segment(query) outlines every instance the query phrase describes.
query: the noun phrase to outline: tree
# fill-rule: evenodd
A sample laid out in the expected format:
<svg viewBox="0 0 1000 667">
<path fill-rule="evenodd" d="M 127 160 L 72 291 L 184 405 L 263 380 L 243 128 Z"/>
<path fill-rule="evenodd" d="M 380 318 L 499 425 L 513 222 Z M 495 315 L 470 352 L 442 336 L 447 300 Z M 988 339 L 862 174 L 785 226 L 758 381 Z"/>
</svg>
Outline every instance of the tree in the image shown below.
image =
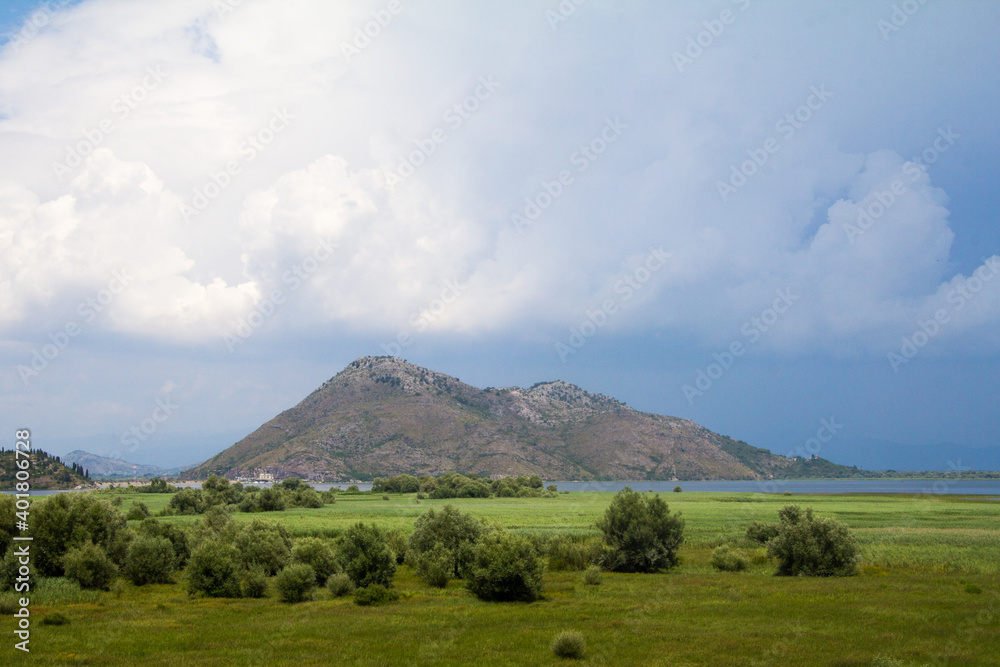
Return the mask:
<svg viewBox="0 0 1000 667">
<path fill-rule="evenodd" d="M 169 507 L 179 514 L 188 515 L 200 514 L 204 512 L 205 508 L 205 504 L 202 490 L 185 487 L 171 497 Z"/>
<path fill-rule="evenodd" d="M 347 529 L 341 539 L 340 548 L 340 558 L 344 571 L 358 588 L 376 584 L 390 586 L 396 570 L 396 559 L 385 538 L 384 532 L 376 526 L 364 524 L 359 522 Z"/>
<path fill-rule="evenodd" d="M 245 569 L 260 564 L 269 575 L 274 575 L 288 564 L 291 558 L 291 539 L 287 529 L 282 526 L 255 519 L 249 524 L 231 524 L 222 534 L 221 539 L 235 546 L 238 550 L 240 563 Z"/>
<path fill-rule="evenodd" d="M 239 598 L 241 592 L 238 563 L 239 553 L 232 545 L 213 540 L 205 542 L 192 553 L 186 569 L 188 589 L 189 593 L 194 594 L 201 592 L 210 597 L 224 597 Z"/>
<path fill-rule="evenodd" d="M 679 514 L 670 514 L 668 506 L 659 496 L 646 497 L 627 487 L 616 494 L 606 512 L 597 522 L 597 526 L 602 532 L 609 551 L 605 557 L 605 569 L 626 572 L 653 572 L 672 567 L 678 563 L 677 552 L 683 541 L 684 523 Z"/>
<path fill-rule="evenodd" d="M 307 564 L 299 563 L 284 568 L 277 576 L 275 580 L 275 586 L 282 600 L 291 603 L 300 602 L 311 598 L 317 585 L 315 573 L 312 567 Z"/>
<path fill-rule="evenodd" d="M 479 519 L 468 514 L 464 514 L 449 504 L 442 509 L 438 511 L 430 509 L 421 515 L 415 523 L 414 530 L 409 539 L 409 548 L 417 557 L 440 544 L 451 553 L 454 564 L 453 576 L 458 577 L 462 576 L 462 570 L 471 558 L 471 547 L 489 528 Z"/>
<path fill-rule="evenodd" d="M 322 540 L 318 538 L 303 538 L 296 542 L 292 550 L 292 558 L 294 562 L 310 565 L 315 573 L 316 583 L 321 586 L 325 584 L 329 576 L 339 571 L 339 565 L 331 548 Z"/>
<path fill-rule="evenodd" d="M 89 494 L 62 493 L 54 495 L 32 505 L 31 515 L 32 525 L 34 566 L 39 574 L 46 576 L 62 576 L 64 572 L 63 558 L 69 550 L 89 542 L 102 548 L 114 564 L 122 564 L 131 536 L 125 517 L 119 510 Z"/>
<path fill-rule="evenodd" d="M 847 526 L 835 520 L 814 517 L 810 507 L 803 513 L 798 505 L 784 507 L 779 513 L 778 534 L 768 542 L 768 554 L 778 559 L 778 575 L 837 576 L 849 576 L 856 573 L 858 554 L 857 545 Z"/>
<path fill-rule="evenodd" d="M 542 579 L 544 572 L 544 564 L 531 543 L 524 537 L 515 535 L 503 530 L 496 530 L 483 537 L 473 548 L 472 560 L 466 571 L 467 585 L 470 591 L 479 598 L 488 601 L 533 601 L 541 597 L 543 590 Z"/>
<path fill-rule="evenodd" d="M 171 583 L 171 576 L 176 564 L 176 558 L 171 541 L 165 537 L 157 537 L 145 535 L 133 541 L 129 546 L 123 569 L 123 574 L 136 585 L 140 586 L 151 583 Z"/>
<path fill-rule="evenodd" d="M 79 583 L 82 589 L 108 589 L 111 583 L 118 573 L 118 569 L 108 556 L 104 549 L 90 541 L 67 551 L 63 559 L 65 573 L 66 577 Z"/>
</svg>

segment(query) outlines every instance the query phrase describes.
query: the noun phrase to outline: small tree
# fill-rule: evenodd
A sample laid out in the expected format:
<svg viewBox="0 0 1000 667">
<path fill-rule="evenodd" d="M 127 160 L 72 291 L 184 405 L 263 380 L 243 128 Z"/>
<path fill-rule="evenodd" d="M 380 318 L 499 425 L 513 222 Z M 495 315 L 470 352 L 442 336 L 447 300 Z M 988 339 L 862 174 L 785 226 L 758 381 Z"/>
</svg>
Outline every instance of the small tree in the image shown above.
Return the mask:
<svg viewBox="0 0 1000 667">
<path fill-rule="evenodd" d="M 240 578 L 242 595 L 246 598 L 261 598 L 265 596 L 267 588 L 267 574 L 262 566 L 256 565 L 242 572 Z"/>
<path fill-rule="evenodd" d="M 141 536 L 131 543 L 128 550 L 123 568 L 123 574 L 135 584 L 140 586 L 151 583 L 171 583 L 171 575 L 174 570 L 176 558 L 172 543 L 165 537 Z"/>
<path fill-rule="evenodd" d="M 329 576 L 339 571 L 339 565 L 331 548 L 322 540 L 318 538 L 303 538 L 296 542 L 292 550 L 292 558 L 294 562 L 308 565 L 313 568 L 317 584 L 321 586 L 325 584 Z"/>
<path fill-rule="evenodd" d="M 335 597 L 342 597 L 351 593 L 355 590 L 355 585 L 349 576 L 344 573 L 338 573 L 329 577 L 326 585 L 331 594 Z"/>
<path fill-rule="evenodd" d="M 178 514 L 187 515 L 202 514 L 205 509 L 205 504 L 202 490 L 185 487 L 171 497 L 169 507 Z"/>
<path fill-rule="evenodd" d="M 653 572 L 672 567 L 678 563 L 677 552 L 683 541 L 684 523 L 679 514 L 670 514 L 668 506 L 659 496 L 645 497 L 626 486 L 621 492 L 617 493 L 602 518 L 598 520 L 597 527 L 602 531 L 609 550 L 605 557 L 605 569 L 626 572 Z"/>
<path fill-rule="evenodd" d="M 460 577 L 471 556 L 472 545 L 490 529 L 477 518 L 463 513 L 449 504 L 439 511 L 431 509 L 422 514 L 415 523 L 414 530 L 409 539 L 409 549 L 417 557 L 433 548 L 436 544 L 440 544 L 452 554 L 454 562 L 453 577 Z"/>
<path fill-rule="evenodd" d="M 299 563 L 284 568 L 275 579 L 275 586 L 282 600 L 291 603 L 300 602 L 311 598 L 317 584 L 314 570 L 310 565 Z"/>
<path fill-rule="evenodd" d="M 431 549 L 417 556 L 415 566 L 418 576 L 428 584 L 443 589 L 454 575 L 454 555 L 440 543 L 436 543 Z"/>
<path fill-rule="evenodd" d="M 64 557 L 63 562 L 66 577 L 79 583 L 81 588 L 107 590 L 118 573 L 118 568 L 110 559 L 104 549 L 89 541 L 80 546 L 69 550 Z"/>
<path fill-rule="evenodd" d="M 221 539 L 232 544 L 238 549 L 241 565 L 247 569 L 255 565 L 261 565 L 269 575 L 274 575 L 289 563 L 291 558 L 291 539 L 287 529 L 282 526 L 255 519 L 249 524 L 233 524 L 221 534 Z"/>
<path fill-rule="evenodd" d="M 542 596 L 543 588 L 542 579 L 544 572 L 544 564 L 531 543 L 525 538 L 498 529 L 486 535 L 473 548 L 472 560 L 467 570 L 467 586 L 472 593 L 481 599 L 489 601 L 534 601 Z"/>
<path fill-rule="evenodd" d="M 192 553 L 187 566 L 188 591 L 192 594 L 200 592 L 210 597 L 224 597 L 239 598 L 241 593 L 239 577 L 239 552 L 232 545 L 212 540 L 205 542 Z"/>
<path fill-rule="evenodd" d="M 135 501 L 126 516 L 127 520 L 138 520 L 140 521 L 150 516 L 150 513 L 147 505 L 141 501 Z"/>
<path fill-rule="evenodd" d="M 346 530 L 342 537 L 339 550 L 344 572 L 350 577 L 355 586 L 360 588 L 375 584 L 390 586 L 396 570 L 396 561 L 395 556 L 386 541 L 384 532 L 376 526 L 364 524 L 359 522 Z"/>
<path fill-rule="evenodd" d="M 856 573 L 858 554 L 857 545 L 847 526 L 835 520 L 814 517 L 810 507 L 803 513 L 800 506 L 785 506 L 779 513 L 778 535 L 768 542 L 768 554 L 778 559 L 778 575 L 837 576 L 850 576 Z"/>
</svg>

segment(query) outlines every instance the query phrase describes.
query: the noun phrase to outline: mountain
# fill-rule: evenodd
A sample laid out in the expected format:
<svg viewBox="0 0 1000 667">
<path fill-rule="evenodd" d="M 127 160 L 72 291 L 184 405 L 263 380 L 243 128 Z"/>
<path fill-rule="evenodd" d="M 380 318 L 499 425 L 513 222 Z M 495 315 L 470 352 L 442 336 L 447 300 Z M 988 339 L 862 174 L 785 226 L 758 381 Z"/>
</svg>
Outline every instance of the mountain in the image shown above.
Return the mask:
<svg viewBox="0 0 1000 667">
<path fill-rule="evenodd" d="M 123 460 L 99 456 L 82 450 L 75 450 L 61 457 L 66 463 L 76 463 L 89 470 L 91 477 L 106 478 L 132 478 L 162 476 L 168 474 L 168 471 L 158 466 L 130 463 Z"/>
<path fill-rule="evenodd" d="M 60 459 L 41 450 L 35 450 L 30 454 L 29 481 L 32 490 L 61 490 L 79 488 L 93 488 L 93 481 L 85 475 L 85 466 L 81 468 L 67 466 Z M 0 450 L 0 491 L 15 491 L 15 485 L 18 481 L 17 474 L 21 468 L 17 463 L 18 459 L 25 460 L 13 450 Z"/>
<path fill-rule="evenodd" d="M 537 383 L 530 388 L 477 389 L 454 378 L 393 357 L 364 357 L 353 362 L 294 407 L 285 411 L 205 463 L 182 474 L 183 478 L 198 479 L 213 473 L 232 478 L 266 471 L 278 477 L 298 476 L 311 481 L 361 479 L 404 473 L 437 475 L 451 470 L 483 476 L 537 474 L 549 479 L 687 480 L 700 479 L 760 479 L 785 477 L 793 470 L 808 475 L 808 465 L 712 432 L 688 420 L 636 411 L 611 397 L 590 393 L 563 381 Z M 822 462 L 846 477 L 853 469 Z"/>
</svg>

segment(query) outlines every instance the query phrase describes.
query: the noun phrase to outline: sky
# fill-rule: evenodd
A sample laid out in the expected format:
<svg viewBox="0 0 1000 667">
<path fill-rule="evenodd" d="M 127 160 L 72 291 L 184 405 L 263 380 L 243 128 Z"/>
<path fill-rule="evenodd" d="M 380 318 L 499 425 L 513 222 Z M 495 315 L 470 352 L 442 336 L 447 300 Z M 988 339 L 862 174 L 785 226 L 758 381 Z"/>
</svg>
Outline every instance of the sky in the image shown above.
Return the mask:
<svg viewBox="0 0 1000 667">
<path fill-rule="evenodd" d="M 205 460 L 294 404 L 359 356 L 390 354 L 486 388 L 562 379 L 649 412 L 679 416 L 780 454 L 815 454 L 850 465 L 946 470 L 1000 466 L 1000 256 L 1000 104 L 1000 5 L 992 2 L 660 2 L 576 0 L 524 2 L 251 0 L 0 2 L 0 402 L 0 434 L 31 428 L 35 446 L 60 455 L 75 448 L 167 467 Z"/>
</svg>

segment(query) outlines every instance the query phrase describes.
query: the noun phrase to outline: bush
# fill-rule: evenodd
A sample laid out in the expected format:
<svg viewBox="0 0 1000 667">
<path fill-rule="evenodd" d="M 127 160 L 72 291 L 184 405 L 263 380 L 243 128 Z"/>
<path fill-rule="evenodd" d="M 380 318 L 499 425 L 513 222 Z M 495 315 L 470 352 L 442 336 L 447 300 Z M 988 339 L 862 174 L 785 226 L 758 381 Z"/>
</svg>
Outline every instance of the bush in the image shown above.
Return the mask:
<svg viewBox="0 0 1000 667">
<path fill-rule="evenodd" d="M 400 529 L 393 529 L 386 532 L 386 540 L 395 557 L 398 566 L 404 563 L 406 554 L 408 547 L 408 541 L 406 536 Z"/>
<path fill-rule="evenodd" d="M 681 486 L 679 485 L 678 485 L 674 487 L 673 492 L 678 493 L 682 492 L 683 490 Z"/>
<path fill-rule="evenodd" d="M 304 538 L 297 541 L 292 550 L 292 558 L 294 562 L 310 565 L 313 569 L 317 584 L 321 586 L 325 584 L 329 576 L 339 571 L 339 565 L 332 549 L 322 540 L 318 538 Z"/>
<path fill-rule="evenodd" d="M 262 566 L 256 565 L 242 572 L 240 579 L 240 585 L 242 596 L 246 598 L 261 598 L 266 595 L 267 585 L 267 574 Z"/>
<path fill-rule="evenodd" d="M 551 649 L 554 655 L 561 658 L 579 659 L 584 656 L 585 648 L 585 642 L 581 633 L 573 631 L 564 631 L 557 635 L 554 639 L 551 645 Z"/>
<path fill-rule="evenodd" d="M 559 535 L 549 540 L 546 546 L 546 553 L 548 557 L 548 569 L 553 571 L 566 570 L 574 570 L 581 571 L 602 558 L 603 552 L 603 546 L 601 542 L 593 539 L 580 540 L 564 535 Z"/>
<path fill-rule="evenodd" d="M 193 515 L 203 513 L 205 509 L 205 503 L 202 490 L 185 487 L 171 497 L 169 507 L 178 514 L 187 515 Z"/>
<path fill-rule="evenodd" d="M 746 534 L 746 538 L 751 541 L 764 545 L 769 541 L 778 535 L 779 530 L 777 524 L 770 524 L 759 521 L 753 521 L 747 529 Z"/>
<path fill-rule="evenodd" d="M 431 549 L 417 556 L 415 564 L 417 575 L 429 585 L 440 588 L 446 587 L 448 582 L 454 575 L 454 557 L 451 551 L 446 548 L 440 543 L 436 543 Z"/>
<path fill-rule="evenodd" d="M 357 590 L 354 597 L 354 603 L 360 606 L 374 606 L 383 605 L 392 602 L 397 601 L 400 597 L 398 592 L 392 589 L 387 588 L 379 584 L 373 584 Z"/>
<path fill-rule="evenodd" d="M 280 491 L 273 488 L 265 488 L 253 496 L 255 503 L 255 511 L 265 512 L 284 511 L 286 506 L 286 502 L 284 496 Z"/>
<path fill-rule="evenodd" d="M 36 576 L 34 570 L 30 565 L 22 565 L 19 561 L 19 557 L 15 555 L 15 549 L 12 548 L 7 551 L 0 567 L 0 591 L 9 591 L 14 589 L 16 583 L 27 583 L 30 590 L 34 590 L 36 586 Z M 27 576 L 27 582 L 16 582 L 19 576 Z"/>
<path fill-rule="evenodd" d="M 137 530 L 138 534 L 156 537 L 165 537 L 171 542 L 175 555 L 177 568 L 184 567 L 190 555 L 187 533 L 181 528 L 174 524 L 163 523 L 154 518 L 150 517 L 143 520 Z"/>
<path fill-rule="evenodd" d="M 374 584 L 390 586 L 396 570 L 396 558 L 386 540 L 384 531 L 373 525 L 367 525 L 359 522 L 347 529 L 341 538 L 340 549 L 340 558 L 344 570 L 356 586 L 365 587 Z"/>
<path fill-rule="evenodd" d="M 710 561 L 713 567 L 720 571 L 733 572 L 742 571 L 747 569 L 749 565 L 748 561 L 744 554 L 737 550 L 732 549 L 729 545 L 721 545 L 713 550 Z"/>
<path fill-rule="evenodd" d="M 604 560 L 606 569 L 627 572 L 653 572 L 672 567 L 678 563 L 677 551 L 683 542 L 684 523 L 679 514 L 670 514 L 667 504 L 658 496 L 647 497 L 627 487 L 616 494 L 606 512 L 597 522 L 597 527 L 602 531 L 609 551 Z"/>
<path fill-rule="evenodd" d="M 229 510 L 224 506 L 218 504 L 207 509 L 201 521 L 203 529 L 216 533 L 222 532 L 232 521 Z"/>
<path fill-rule="evenodd" d="M 41 624 L 49 626 L 58 626 L 70 624 L 70 620 L 63 614 L 59 612 L 55 612 L 42 617 Z"/>
<path fill-rule="evenodd" d="M 141 501 L 135 501 L 126 516 L 126 520 L 142 520 L 150 516 L 150 513 L 147 505 Z"/>
<path fill-rule="evenodd" d="M 819 576 L 851 576 L 857 572 L 858 551 L 853 536 L 845 525 L 835 520 L 814 517 L 809 507 L 804 514 L 799 506 L 785 506 L 779 513 L 779 531 L 777 536 L 768 542 L 768 554 L 778 559 L 778 574 L 783 576 L 796 575 Z"/>
<path fill-rule="evenodd" d="M 602 582 L 602 573 L 600 568 L 595 565 L 591 565 L 584 571 L 583 580 L 586 585 L 600 585 Z"/>
<path fill-rule="evenodd" d="M 544 565 L 531 543 L 524 537 L 498 530 L 487 534 L 472 549 L 472 560 L 467 570 L 467 584 L 470 591 L 479 598 L 488 601 L 534 601 L 542 596 Z"/>
<path fill-rule="evenodd" d="M 171 575 L 175 568 L 176 558 L 172 543 L 166 537 L 141 536 L 131 543 L 128 550 L 123 568 L 123 574 L 134 584 L 139 586 L 151 583 L 171 583 Z"/>
<path fill-rule="evenodd" d="M 289 603 L 295 603 L 310 599 L 317 585 L 315 573 L 312 567 L 306 564 L 294 564 L 286 567 L 275 577 L 275 586 L 282 600 Z"/>
<path fill-rule="evenodd" d="M 439 511 L 431 509 L 421 515 L 415 522 L 414 530 L 409 539 L 410 550 L 418 557 L 439 543 L 450 552 L 454 559 L 454 577 L 461 577 L 471 557 L 471 547 L 489 529 L 479 519 L 461 512 L 449 504 Z"/>
<path fill-rule="evenodd" d="M 192 553 L 187 566 L 187 581 L 188 591 L 192 594 L 200 592 L 210 597 L 224 597 L 237 598 L 241 595 L 238 565 L 240 554 L 234 546 L 214 540 L 205 542 Z"/>
<path fill-rule="evenodd" d="M 982 594 L 982 588 L 978 585 L 974 583 L 966 583 L 964 587 L 965 592 L 971 594 Z"/>
<path fill-rule="evenodd" d="M 32 504 L 31 511 L 33 541 L 31 552 L 36 573 L 43 576 L 58 577 L 64 574 L 64 557 L 69 549 L 90 542 L 102 548 L 115 565 L 123 562 L 131 535 L 124 515 L 109 504 L 89 494 L 60 493 Z"/>
<path fill-rule="evenodd" d="M 286 493 L 287 504 L 294 507 L 314 508 L 320 508 L 324 506 L 324 500 L 317 491 L 307 485 L 304 485 L 293 494 Z"/>
<path fill-rule="evenodd" d="M 230 543 L 239 551 L 239 562 L 245 569 L 256 565 L 262 566 L 268 575 L 273 575 L 289 564 L 291 557 L 291 539 L 287 529 L 282 526 L 255 519 L 249 524 L 233 524 L 219 538 Z"/>
<path fill-rule="evenodd" d="M 335 597 L 342 597 L 351 593 L 355 590 L 355 585 L 349 576 L 344 573 L 338 573 L 328 578 L 326 585 L 331 594 Z"/>
<path fill-rule="evenodd" d="M 104 549 L 91 542 L 87 542 L 82 545 L 69 550 L 64 557 L 63 562 L 66 577 L 77 582 L 83 589 L 96 589 L 107 590 L 118 573 L 118 569 L 108 556 Z"/>
</svg>

